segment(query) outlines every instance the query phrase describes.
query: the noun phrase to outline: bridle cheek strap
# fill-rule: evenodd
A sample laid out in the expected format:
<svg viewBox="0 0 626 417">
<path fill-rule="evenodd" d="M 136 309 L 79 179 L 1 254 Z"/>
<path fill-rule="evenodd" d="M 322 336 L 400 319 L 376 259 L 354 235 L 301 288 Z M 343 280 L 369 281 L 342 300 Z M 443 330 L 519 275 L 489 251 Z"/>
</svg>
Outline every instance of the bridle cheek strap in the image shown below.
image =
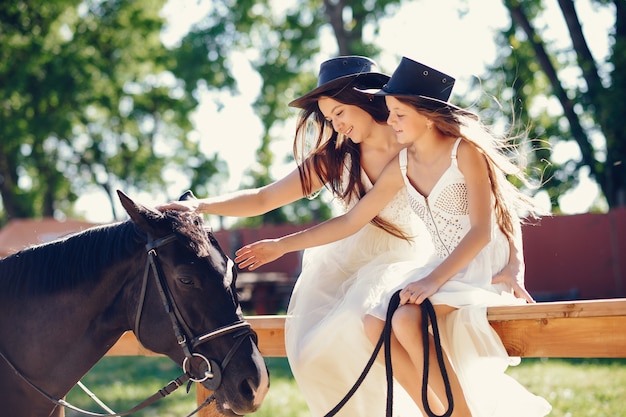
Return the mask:
<svg viewBox="0 0 626 417">
<path fill-rule="evenodd" d="M 241 320 L 193 338 L 192 332 L 182 316 L 165 281 L 156 249 L 171 242 L 177 238 L 173 234 L 153 241 L 150 237 L 146 246 L 148 258 L 141 294 L 142 298 L 138 304 L 135 328 L 139 330 L 140 316 L 147 285 L 147 276 L 151 270 L 165 310 L 170 318 L 177 341 L 185 356 L 182 366 L 183 370 L 188 374 L 191 381 L 202 382 L 213 379 L 209 384 L 217 388 L 221 380 L 221 374 L 245 339 L 245 336 L 251 335 L 255 339 L 256 335 L 247 321 Z M 201 344 L 236 331 L 236 341 L 222 361 L 221 365 L 215 361 L 198 354 L 193 353 L 193 349 Z M 208 365 L 202 377 L 194 377 L 191 372 L 191 365 L 194 357 L 199 357 Z M 232 260 L 228 259 L 227 269 L 234 265 Z M 190 369 L 185 368 L 188 362 Z"/>
</svg>

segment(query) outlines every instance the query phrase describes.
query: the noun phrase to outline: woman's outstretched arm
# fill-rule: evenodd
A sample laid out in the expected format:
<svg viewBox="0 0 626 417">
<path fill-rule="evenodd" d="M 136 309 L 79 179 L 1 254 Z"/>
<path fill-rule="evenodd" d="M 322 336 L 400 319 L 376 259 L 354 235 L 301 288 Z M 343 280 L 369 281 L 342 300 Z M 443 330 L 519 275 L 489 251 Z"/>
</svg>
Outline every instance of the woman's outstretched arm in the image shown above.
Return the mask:
<svg viewBox="0 0 626 417">
<path fill-rule="evenodd" d="M 157 206 L 160 211 L 170 210 L 193 211 L 202 213 L 236 217 L 249 217 L 263 214 L 280 207 L 284 206 L 304 197 L 298 169 L 294 169 L 291 173 L 281 179 L 263 187 L 253 189 L 241 190 L 219 196 L 199 199 L 195 200 L 173 201 Z M 324 185 L 319 178 L 315 176 L 313 187 L 316 191 Z"/>
<path fill-rule="evenodd" d="M 235 261 L 241 268 L 247 268 L 253 270 L 267 263 L 274 261 L 286 253 L 297 251 L 333 242 L 354 234 L 374 218 L 392 199 L 404 185 L 403 179 L 401 175 L 397 157 L 387 165 L 372 189 L 367 192 L 352 209 L 344 214 L 331 219 L 305 230 L 301 231 L 275 239 L 266 239 L 246 245 L 237 251 Z"/>
</svg>

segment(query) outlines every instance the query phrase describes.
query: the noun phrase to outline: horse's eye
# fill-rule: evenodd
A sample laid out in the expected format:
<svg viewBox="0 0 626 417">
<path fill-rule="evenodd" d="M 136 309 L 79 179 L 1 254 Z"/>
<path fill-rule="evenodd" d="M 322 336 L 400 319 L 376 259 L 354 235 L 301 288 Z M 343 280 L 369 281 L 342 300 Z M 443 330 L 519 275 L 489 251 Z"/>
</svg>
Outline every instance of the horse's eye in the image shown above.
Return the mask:
<svg viewBox="0 0 626 417">
<path fill-rule="evenodd" d="M 178 277 L 178 281 L 182 284 L 186 286 L 192 286 L 194 283 L 193 279 L 186 277 Z"/>
</svg>

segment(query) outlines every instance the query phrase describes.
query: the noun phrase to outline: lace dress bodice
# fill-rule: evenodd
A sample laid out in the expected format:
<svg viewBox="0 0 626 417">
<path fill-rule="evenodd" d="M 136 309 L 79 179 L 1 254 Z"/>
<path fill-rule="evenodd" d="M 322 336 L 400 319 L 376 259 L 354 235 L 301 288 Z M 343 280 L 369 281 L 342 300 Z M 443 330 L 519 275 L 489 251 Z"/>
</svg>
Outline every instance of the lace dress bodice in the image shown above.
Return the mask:
<svg viewBox="0 0 626 417">
<path fill-rule="evenodd" d="M 407 166 L 407 150 L 403 149 L 399 154 L 401 171 L 408 191 L 408 201 L 412 209 L 423 221 L 431 235 L 436 254 L 441 259 L 445 258 L 454 250 L 461 240 L 470 229 L 470 225 L 466 183 L 463 175 L 458 167 L 456 156 L 460 139 L 459 137 L 453 148 L 451 155 L 451 164 L 434 186 L 429 196 L 425 197 L 413 187 L 406 174 Z"/>
<path fill-rule="evenodd" d="M 402 189 L 381 211 L 378 216 L 382 219 L 393 224 L 406 232 L 407 231 L 415 228 L 415 223 L 417 219 L 415 212 L 408 203 L 407 198 L 407 193 L 406 189 Z M 373 184 L 364 170 L 361 168 L 361 177 L 366 190 L 369 191 L 373 186 Z M 342 203 L 344 211 L 348 211 L 360 200 L 357 198 L 352 198 L 352 201 Z M 343 182 L 345 188 L 347 185 L 347 177 L 349 173 L 346 169 Z"/>
</svg>

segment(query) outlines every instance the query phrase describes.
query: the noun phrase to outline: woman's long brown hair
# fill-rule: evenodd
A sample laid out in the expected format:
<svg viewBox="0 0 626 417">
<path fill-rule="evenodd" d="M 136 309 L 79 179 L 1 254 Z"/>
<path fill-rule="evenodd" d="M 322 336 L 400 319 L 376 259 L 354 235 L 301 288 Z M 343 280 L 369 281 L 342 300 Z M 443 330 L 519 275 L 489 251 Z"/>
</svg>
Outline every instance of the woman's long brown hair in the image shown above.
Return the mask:
<svg viewBox="0 0 626 417">
<path fill-rule="evenodd" d="M 303 105 L 297 124 L 293 150 L 298 166 L 304 195 L 311 195 L 318 191 L 313 189 L 313 180 L 316 176 L 331 192 L 345 203 L 362 198 L 367 191 L 363 183 L 360 156 L 360 147 L 342 134 L 337 133 L 325 118 L 318 106 L 318 99 L 323 96 L 332 98 L 344 104 L 357 106 L 371 115 L 377 123 L 386 123 L 388 112 L 383 98 L 360 92 L 354 89 L 378 88 L 382 86 L 365 85 L 358 83 L 358 77 L 337 88 L 325 91 L 321 95 L 313 97 Z M 397 237 L 407 240 L 411 237 L 391 223 L 377 216 L 372 220 L 372 224 Z M 345 173 L 347 168 L 348 178 L 344 178 Z M 306 149 L 313 149 L 308 154 Z"/>
</svg>

